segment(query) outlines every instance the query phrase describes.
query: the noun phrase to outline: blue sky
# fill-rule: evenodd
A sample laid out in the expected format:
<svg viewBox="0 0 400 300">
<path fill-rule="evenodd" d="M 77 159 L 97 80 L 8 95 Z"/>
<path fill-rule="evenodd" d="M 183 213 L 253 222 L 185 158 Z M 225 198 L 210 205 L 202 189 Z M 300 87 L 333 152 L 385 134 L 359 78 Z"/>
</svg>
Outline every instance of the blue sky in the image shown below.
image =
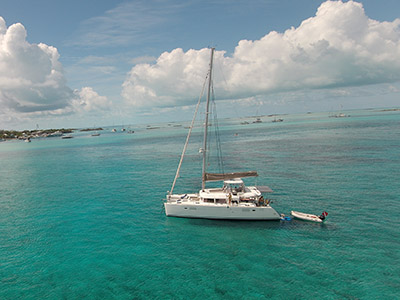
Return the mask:
<svg viewBox="0 0 400 300">
<path fill-rule="evenodd" d="M 37 123 L 42 127 L 83 127 L 96 125 L 129 124 L 190 119 L 193 104 L 200 92 L 210 46 L 217 47 L 216 62 L 221 74 L 215 76 L 216 95 L 221 99 L 222 117 L 239 117 L 258 114 L 285 113 L 301 113 L 309 111 L 333 111 L 341 107 L 345 109 L 398 106 L 400 83 L 400 31 L 399 22 L 400 2 L 393 0 L 364 0 L 360 6 L 358 2 L 273 0 L 234 1 L 216 0 L 175 1 L 171 0 L 145 1 L 95 1 L 1 0 L 0 14 L 5 24 L 1 33 L 0 64 L 0 128 L 35 128 Z"/>
</svg>

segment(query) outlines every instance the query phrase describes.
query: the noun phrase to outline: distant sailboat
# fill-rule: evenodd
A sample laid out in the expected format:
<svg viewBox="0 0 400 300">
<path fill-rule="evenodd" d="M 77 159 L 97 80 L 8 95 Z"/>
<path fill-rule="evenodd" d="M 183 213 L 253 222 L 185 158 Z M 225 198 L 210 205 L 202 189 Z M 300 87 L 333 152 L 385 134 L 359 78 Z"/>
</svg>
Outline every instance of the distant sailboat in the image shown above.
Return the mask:
<svg viewBox="0 0 400 300">
<path fill-rule="evenodd" d="M 334 114 L 329 116 L 330 117 L 337 118 L 350 117 L 350 115 L 346 115 L 346 114 L 342 112 L 343 108 L 343 105 L 340 105 L 341 108 L 339 113 Z"/>
<path fill-rule="evenodd" d="M 214 47 L 211 52 L 210 68 L 208 74 L 208 92 L 207 97 L 204 130 L 203 146 L 201 152 L 203 157 L 202 172 L 202 186 L 200 191 L 196 193 L 172 194 L 177 180 L 194 123 L 195 117 L 193 119 L 186 141 L 171 190 L 167 195 L 164 205 L 166 215 L 174 217 L 211 219 L 238 220 L 280 220 L 280 216 L 275 209 L 271 207 L 268 200 L 264 200 L 261 192 L 271 192 L 272 190 L 267 187 L 259 188 L 252 186 L 246 186 L 241 178 L 248 177 L 258 176 L 257 172 L 253 171 L 230 173 L 208 173 L 207 168 L 208 164 L 207 159 L 207 137 L 209 128 L 209 109 L 210 95 L 212 87 L 212 69 L 213 65 Z M 211 181 L 223 181 L 223 186 L 220 188 L 206 188 L 206 183 Z M 200 98 L 196 109 L 195 116 L 200 103 Z"/>
</svg>

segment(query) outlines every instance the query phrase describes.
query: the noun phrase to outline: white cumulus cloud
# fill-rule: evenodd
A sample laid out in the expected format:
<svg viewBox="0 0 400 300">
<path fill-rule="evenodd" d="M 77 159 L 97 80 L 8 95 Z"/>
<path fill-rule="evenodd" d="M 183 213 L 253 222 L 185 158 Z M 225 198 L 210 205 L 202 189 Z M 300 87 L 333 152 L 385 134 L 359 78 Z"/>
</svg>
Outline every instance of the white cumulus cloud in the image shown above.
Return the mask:
<svg viewBox="0 0 400 300">
<path fill-rule="evenodd" d="M 74 91 L 67 86 L 63 71 L 63 67 L 59 61 L 59 54 L 56 48 L 42 43 L 38 44 L 31 44 L 26 40 L 27 34 L 23 25 L 19 23 L 7 27 L 4 19 L 0 16 L 0 114 L 18 114 L 25 113 L 34 115 L 47 114 L 58 114 L 78 112 L 92 109 L 104 108 L 108 101 L 89 88 L 84 88 L 79 92 Z"/>
<path fill-rule="evenodd" d="M 227 99 L 237 99 L 269 94 L 275 92 L 343 87 L 395 82 L 400 80 L 400 18 L 390 22 L 380 22 L 367 17 L 361 3 L 336 1 L 328 1 L 321 4 L 315 16 L 303 21 L 297 28 L 291 28 L 282 33 L 271 32 L 256 41 L 240 40 L 232 56 L 227 57 L 225 51 L 217 51 L 215 57 L 216 73 L 221 68 L 223 74 L 214 78 L 214 84 L 218 90 L 218 96 Z M 137 107 L 150 106 L 167 106 L 184 105 L 192 102 L 198 97 L 209 62 L 209 49 L 183 51 L 179 48 L 169 52 L 163 53 L 154 64 L 138 64 L 131 69 L 123 85 L 122 95 L 126 101 Z"/>
<path fill-rule="evenodd" d="M 85 111 L 104 110 L 110 107 L 111 103 L 109 101 L 106 96 L 101 96 L 90 87 L 85 87 L 80 90 L 75 90 L 74 93 L 77 97 L 73 102 L 73 107 L 78 111 Z"/>
</svg>

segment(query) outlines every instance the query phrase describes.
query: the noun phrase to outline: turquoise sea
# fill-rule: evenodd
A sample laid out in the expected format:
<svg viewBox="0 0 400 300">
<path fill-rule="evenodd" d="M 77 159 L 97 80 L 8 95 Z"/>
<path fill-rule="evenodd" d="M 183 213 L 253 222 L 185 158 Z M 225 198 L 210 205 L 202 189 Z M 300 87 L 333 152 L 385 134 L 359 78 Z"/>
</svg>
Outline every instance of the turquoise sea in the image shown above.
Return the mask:
<svg viewBox="0 0 400 300">
<path fill-rule="evenodd" d="M 59 138 L 36 139 L 29 143 L 10 141 L 0 143 L 0 299 L 400 299 L 400 111 L 363 110 L 347 112 L 351 117 L 330 118 L 328 113 L 281 116 L 285 122 L 273 123 L 271 117 L 262 117 L 263 123 L 242 125 L 243 119 L 222 120 L 219 126 L 226 171 L 258 169 L 259 177 L 246 182 L 250 184 L 267 185 L 274 190 L 272 206 L 280 213 L 288 214 L 293 210 L 317 214 L 325 210 L 329 213 L 324 225 L 295 220 L 283 222 L 242 222 L 168 218 L 164 214 L 162 201 L 171 185 L 186 136 L 185 124 L 159 124 L 156 129 L 136 128 L 134 134 L 107 129 L 98 137 L 91 137 L 90 133 L 76 132 L 73 139 L 64 140 Z M 192 146 L 189 151 L 175 192 L 195 191 L 199 189 L 201 163 L 197 146 Z M 194 132 L 194 140 L 199 139 L 200 133 Z"/>
</svg>

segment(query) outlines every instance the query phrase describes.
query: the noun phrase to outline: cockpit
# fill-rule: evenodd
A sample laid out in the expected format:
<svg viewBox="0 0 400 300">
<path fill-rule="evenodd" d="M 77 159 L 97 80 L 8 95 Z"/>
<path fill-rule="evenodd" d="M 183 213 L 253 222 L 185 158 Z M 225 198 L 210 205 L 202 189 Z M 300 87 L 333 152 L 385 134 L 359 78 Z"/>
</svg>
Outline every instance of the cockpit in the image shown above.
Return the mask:
<svg viewBox="0 0 400 300">
<path fill-rule="evenodd" d="M 245 192 L 245 187 L 244 182 L 240 179 L 234 179 L 230 180 L 225 180 L 224 183 L 223 190 L 228 193 L 232 193 L 232 195 L 238 195 L 236 194 Z"/>
</svg>

